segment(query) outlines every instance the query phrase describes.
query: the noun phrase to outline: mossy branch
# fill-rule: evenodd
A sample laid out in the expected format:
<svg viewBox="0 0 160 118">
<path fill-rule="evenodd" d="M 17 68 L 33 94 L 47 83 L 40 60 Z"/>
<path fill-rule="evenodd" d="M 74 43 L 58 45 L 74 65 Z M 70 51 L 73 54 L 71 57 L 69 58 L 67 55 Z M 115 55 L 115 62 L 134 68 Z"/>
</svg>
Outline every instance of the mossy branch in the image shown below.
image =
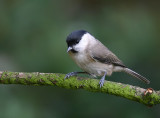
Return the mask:
<svg viewBox="0 0 160 118">
<path fill-rule="evenodd" d="M 109 81 L 105 81 L 104 85 L 101 89 L 99 86 L 99 80 L 95 79 L 84 78 L 80 77 L 71 77 L 68 79 L 66 79 L 64 80 L 65 75 L 64 74 L 52 73 L 41 73 L 35 72 L 35 73 L 15 72 L 11 72 L 3 71 L 5 72 L 0 72 L 0 83 L 3 84 L 14 84 L 33 85 L 39 85 L 37 86 L 45 85 L 56 86 L 65 88 L 70 89 L 84 89 L 88 91 L 106 93 L 118 96 L 123 97 L 130 100 L 139 102 L 148 106 L 152 106 L 160 103 L 160 91 L 155 91 L 152 89 L 145 89 L 138 87 L 130 85 L 114 82 Z"/>
</svg>

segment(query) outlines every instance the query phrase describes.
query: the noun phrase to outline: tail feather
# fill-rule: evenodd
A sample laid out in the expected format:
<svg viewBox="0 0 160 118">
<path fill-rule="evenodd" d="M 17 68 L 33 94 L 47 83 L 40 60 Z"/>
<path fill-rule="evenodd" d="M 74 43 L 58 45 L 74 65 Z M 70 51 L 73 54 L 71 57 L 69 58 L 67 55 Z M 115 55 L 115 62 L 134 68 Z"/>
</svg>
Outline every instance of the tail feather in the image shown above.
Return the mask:
<svg viewBox="0 0 160 118">
<path fill-rule="evenodd" d="M 150 81 L 144 77 L 139 74 L 128 68 L 124 68 L 124 72 L 125 72 L 130 75 L 131 75 L 136 78 L 148 84 L 150 83 Z"/>
</svg>

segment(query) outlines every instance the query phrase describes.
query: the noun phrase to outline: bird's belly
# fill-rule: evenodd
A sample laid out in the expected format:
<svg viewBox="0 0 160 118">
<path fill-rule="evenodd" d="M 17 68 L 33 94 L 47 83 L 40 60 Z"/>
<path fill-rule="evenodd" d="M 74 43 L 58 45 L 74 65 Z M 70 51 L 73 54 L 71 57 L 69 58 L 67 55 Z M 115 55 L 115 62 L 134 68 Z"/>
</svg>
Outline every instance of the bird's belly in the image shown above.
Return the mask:
<svg viewBox="0 0 160 118">
<path fill-rule="evenodd" d="M 106 71 L 108 73 L 106 74 L 110 76 L 112 73 L 113 69 L 113 65 L 105 64 L 98 62 L 92 59 L 93 60 L 88 59 L 87 56 L 81 55 L 77 56 L 71 56 L 72 58 L 80 68 L 86 72 L 90 73 L 92 75 L 99 76 L 103 76 Z"/>
<path fill-rule="evenodd" d="M 99 76 L 103 76 L 105 73 L 106 71 L 107 73 L 107 75 L 111 75 L 112 74 L 113 66 L 112 65 L 104 64 L 97 62 L 92 62 L 94 63 L 89 63 L 85 65 L 81 65 L 81 68 L 85 71 L 93 75 Z"/>
</svg>

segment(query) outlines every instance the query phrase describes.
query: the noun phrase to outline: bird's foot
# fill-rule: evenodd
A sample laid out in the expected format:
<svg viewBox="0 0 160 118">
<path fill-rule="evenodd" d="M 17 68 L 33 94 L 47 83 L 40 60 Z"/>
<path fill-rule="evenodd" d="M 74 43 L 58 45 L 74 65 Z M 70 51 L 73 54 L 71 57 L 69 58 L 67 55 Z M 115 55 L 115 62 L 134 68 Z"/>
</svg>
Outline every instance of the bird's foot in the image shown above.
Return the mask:
<svg viewBox="0 0 160 118">
<path fill-rule="evenodd" d="M 103 87 L 104 81 L 105 81 L 105 77 L 103 76 L 100 80 L 99 82 L 100 88 Z"/>
<path fill-rule="evenodd" d="M 66 74 L 66 75 L 64 79 L 66 79 L 72 76 L 77 75 L 77 72 L 73 72 Z"/>
<path fill-rule="evenodd" d="M 107 73 L 105 72 L 104 76 L 101 78 L 99 82 L 100 88 L 103 87 L 105 79 L 105 77 Z"/>
<path fill-rule="evenodd" d="M 91 75 L 89 73 L 85 72 L 73 72 L 66 74 L 65 78 L 63 79 L 65 79 L 78 74 L 86 74 Z"/>
</svg>

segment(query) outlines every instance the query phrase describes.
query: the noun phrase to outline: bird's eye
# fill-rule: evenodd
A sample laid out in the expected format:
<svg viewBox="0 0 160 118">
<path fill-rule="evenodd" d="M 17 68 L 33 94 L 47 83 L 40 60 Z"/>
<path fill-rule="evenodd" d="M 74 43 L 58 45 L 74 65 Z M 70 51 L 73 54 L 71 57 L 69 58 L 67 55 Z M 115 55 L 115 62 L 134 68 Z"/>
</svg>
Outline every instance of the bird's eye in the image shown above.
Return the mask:
<svg viewBox="0 0 160 118">
<path fill-rule="evenodd" d="M 80 42 L 77 40 L 76 43 L 77 44 Z"/>
</svg>

